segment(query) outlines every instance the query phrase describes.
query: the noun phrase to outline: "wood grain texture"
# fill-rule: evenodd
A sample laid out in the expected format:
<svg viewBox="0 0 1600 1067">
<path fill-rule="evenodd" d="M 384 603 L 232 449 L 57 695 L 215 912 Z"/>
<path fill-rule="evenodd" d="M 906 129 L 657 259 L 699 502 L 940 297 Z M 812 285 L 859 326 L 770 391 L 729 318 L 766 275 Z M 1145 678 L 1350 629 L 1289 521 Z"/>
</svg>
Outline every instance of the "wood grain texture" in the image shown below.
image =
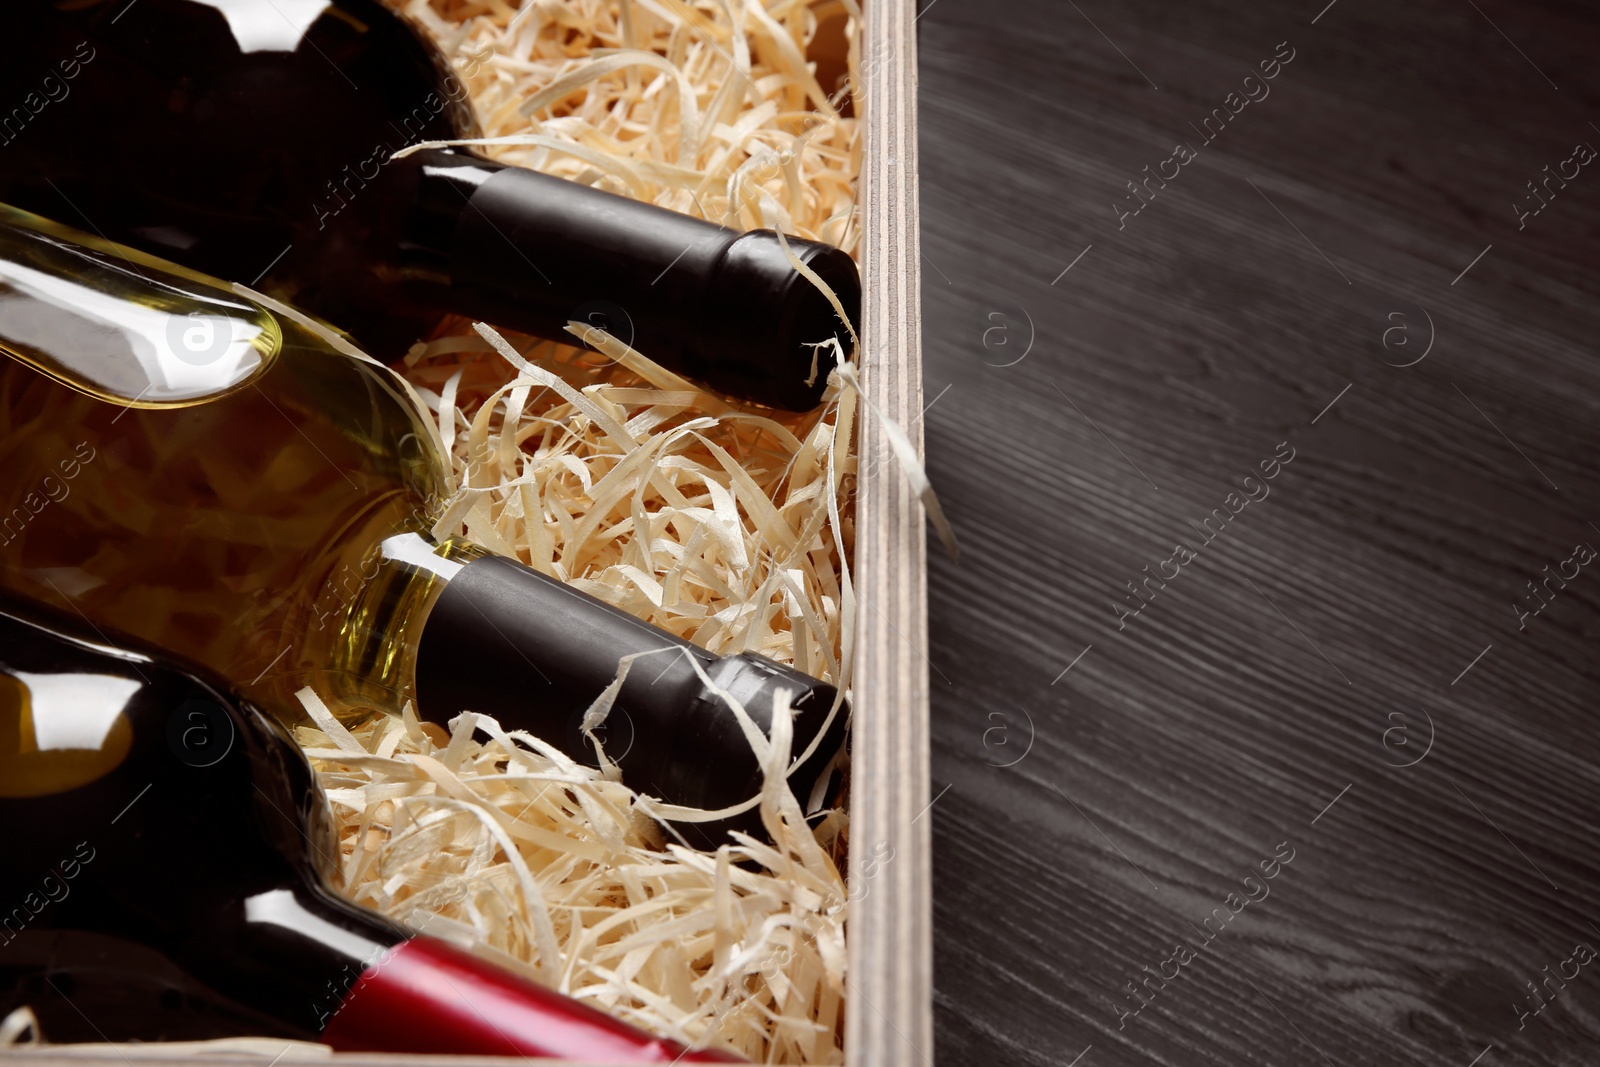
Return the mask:
<svg viewBox="0 0 1600 1067">
<path fill-rule="evenodd" d="M 858 430 L 862 472 L 858 481 L 856 552 L 857 642 L 853 697 L 851 852 L 848 874 L 851 889 L 845 1057 L 847 1063 L 911 1067 L 932 1061 L 932 923 L 928 797 L 928 699 L 924 511 L 892 456 L 880 421 L 863 412 Z M 864 299 L 860 363 L 864 393 L 880 413 L 910 431 L 920 453 L 921 358 L 914 4 L 909 0 L 876 0 L 866 4 L 862 60 L 867 106 L 861 197 Z"/>
<path fill-rule="evenodd" d="M 1600 548 L 1600 275 L 1600 171 L 1585 165 L 1522 230 L 1511 205 L 1582 141 L 1600 149 L 1599 12 L 1581 3 L 1149 0 L 934 0 L 920 20 L 929 468 L 964 548 L 961 563 L 930 559 L 933 770 L 934 873 L 936 1049 L 940 1064 L 1509 1065 L 1600 1063 L 1600 965 L 1582 966 L 1537 1016 L 1525 983 L 1559 969 L 1580 941 L 1599 950 L 1600 567 L 1586 565 L 1523 630 L 1511 605 L 1583 541 Z M 1296 55 L 1208 144 L 1195 128 L 1286 40 Z M 1220 507 L 1286 441 L 1296 455 L 1208 544 L 1190 525 Z M 1198 149 L 1134 216 L 1112 210 L 1183 141 Z M 1225 901 L 1284 842 L 1295 856 L 1234 916 Z M 1125 583 L 1177 570 L 1122 630 L 1114 606 L 1140 603 Z M 1177 976 L 1128 990 L 1169 965 L 1180 939 L 1205 943 Z M 1210 941 L 1195 928 L 1221 907 L 1230 919 Z"/>
</svg>

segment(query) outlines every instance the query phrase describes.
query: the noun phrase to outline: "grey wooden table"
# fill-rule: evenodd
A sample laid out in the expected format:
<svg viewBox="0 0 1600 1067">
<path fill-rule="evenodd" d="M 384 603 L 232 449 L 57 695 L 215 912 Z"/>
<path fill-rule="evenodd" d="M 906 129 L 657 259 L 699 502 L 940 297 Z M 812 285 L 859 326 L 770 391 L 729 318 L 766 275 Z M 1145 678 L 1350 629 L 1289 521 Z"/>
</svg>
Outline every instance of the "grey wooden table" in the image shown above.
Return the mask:
<svg viewBox="0 0 1600 1067">
<path fill-rule="evenodd" d="M 1596 863 L 1600 735 L 1600 433 L 1600 166 L 1600 9 L 1574 0 L 1334 0 L 1226 4 L 1210 0 L 933 0 L 920 23 L 928 455 L 933 478 L 964 547 L 959 564 L 931 551 L 936 1049 L 942 1064 L 1592 1064 L 1600 1061 L 1600 872 Z"/>
</svg>

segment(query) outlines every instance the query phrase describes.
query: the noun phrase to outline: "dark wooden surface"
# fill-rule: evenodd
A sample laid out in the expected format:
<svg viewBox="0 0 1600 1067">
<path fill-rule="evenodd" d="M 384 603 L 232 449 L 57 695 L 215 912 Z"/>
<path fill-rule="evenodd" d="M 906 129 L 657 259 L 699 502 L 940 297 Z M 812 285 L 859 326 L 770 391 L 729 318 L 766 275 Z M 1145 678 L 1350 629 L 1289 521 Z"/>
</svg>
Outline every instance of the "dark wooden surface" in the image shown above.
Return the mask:
<svg viewBox="0 0 1600 1067">
<path fill-rule="evenodd" d="M 1584 541 L 1600 549 L 1600 244 L 1600 166 L 1589 164 L 1519 231 L 1513 204 L 1582 142 L 1600 148 L 1600 13 L 1592 3 L 1449 0 L 1284 0 L 934 0 L 920 19 L 927 445 L 931 472 L 964 547 L 959 564 L 931 551 L 936 1039 L 928 1054 L 943 1063 L 1473 1065 L 1600 1063 L 1600 959 L 1581 965 L 1577 943 L 1599 950 L 1600 560 L 1583 568 L 1522 631 L 1512 603 Z M 1286 440 L 1295 458 L 1120 631 L 1114 606 L 1224 499 Z M 1173 949 L 1285 842 L 1294 857 L 1163 989 L 1151 981 L 1141 1013 L 1125 984 L 1172 967 Z M 1286 40 L 1296 57 L 1207 145 L 1193 128 Z M 1120 230 L 1114 205 L 1183 140 L 1199 154 Z M 1538 1015 L 1525 983 L 1578 969 Z"/>
</svg>

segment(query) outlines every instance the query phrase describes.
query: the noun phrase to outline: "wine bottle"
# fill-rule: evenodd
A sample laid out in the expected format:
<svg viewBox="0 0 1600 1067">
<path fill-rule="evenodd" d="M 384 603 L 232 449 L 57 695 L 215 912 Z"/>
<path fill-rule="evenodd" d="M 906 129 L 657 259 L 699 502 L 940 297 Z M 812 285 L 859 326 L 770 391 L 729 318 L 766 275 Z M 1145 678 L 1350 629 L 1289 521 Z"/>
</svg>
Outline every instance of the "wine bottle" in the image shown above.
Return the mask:
<svg viewBox="0 0 1600 1067">
<path fill-rule="evenodd" d="M 795 411 L 816 406 L 832 365 L 832 337 L 849 349 L 849 333 L 830 303 L 793 267 L 772 230 L 745 233 L 461 150 L 427 150 L 395 161 L 391 155 L 410 145 L 477 135 L 471 103 L 458 76 L 413 25 L 375 0 L 253 0 L 22 0 L 6 7 L 7 32 L 27 43 L 26 56 L 0 66 L 0 150 L 0 200 L 223 278 L 237 279 L 342 326 L 373 354 L 392 361 L 450 311 L 570 343 L 569 320 L 604 328 L 665 366 L 728 394 Z M 850 256 L 829 245 L 791 238 L 789 249 L 836 290 L 849 317 L 859 314 L 859 279 Z"/>
<path fill-rule="evenodd" d="M 336 895 L 325 880 L 336 864 L 326 805 L 303 755 L 282 729 L 217 684 L 117 640 L 116 645 L 22 601 L 0 598 L 0 820 L 6 827 L 6 857 L 0 875 L 0 1012 L 30 1005 L 51 1041 L 165 1040 L 251 1034 L 320 1041 L 344 1050 L 543 1056 L 630 1063 L 727 1062 L 734 1058 L 714 1051 L 689 1052 L 439 941 L 421 937 Z"/>
<path fill-rule="evenodd" d="M 732 694 L 763 734 L 770 731 L 779 691 L 790 693 L 795 720 L 791 786 L 803 804 L 825 777 L 843 743 L 846 711 L 832 686 L 750 652 L 720 658 L 542 573 L 458 539 L 435 543 L 429 534 L 445 500 L 447 467 L 434 429 L 394 373 L 373 361 L 342 354 L 302 316 L 281 315 L 192 271 L 0 205 L 0 585 L 213 669 L 282 720 L 304 716 L 294 693 L 305 684 L 349 706 L 397 709 L 413 698 L 421 717 L 445 724 L 463 710 L 492 714 L 508 729 L 524 729 L 591 765 L 599 765 L 583 716 L 617 674 L 622 656 L 635 655 L 607 721 L 605 750 L 635 789 L 673 803 L 718 810 L 756 796 L 765 777 L 739 719 L 721 693 Z M 725 823 L 678 826 L 695 844 L 714 845 L 733 827 L 763 832 L 753 808 Z"/>
</svg>

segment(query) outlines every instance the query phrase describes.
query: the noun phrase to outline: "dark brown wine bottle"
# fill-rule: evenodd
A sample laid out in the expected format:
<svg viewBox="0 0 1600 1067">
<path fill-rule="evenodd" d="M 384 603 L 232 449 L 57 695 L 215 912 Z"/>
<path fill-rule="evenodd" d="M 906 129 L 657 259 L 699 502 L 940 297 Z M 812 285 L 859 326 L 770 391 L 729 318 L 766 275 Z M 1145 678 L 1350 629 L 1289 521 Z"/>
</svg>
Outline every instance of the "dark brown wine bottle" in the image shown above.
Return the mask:
<svg viewBox="0 0 1600 1067">
<path fill-rule="evenodd" d="M 724 1062 L 727 1054 L 686 1051 L 439 941 L 420 937 L 335 895 L 324 880 L 336 862 L 325 802 L 300 749 L 274 723 L 221 686 L 37 606 L 0 597 L 0 822 L 6 829 L 0 892 L 0 1013 L 27 1004 L 50 1041 L 150 1041 L 252 1034 L 324 1041 L 338 1049 L 537 1056 L 629 1063 Z"/>
<path fill-rule="evenodd" d="M 605 750 L 634 789 L 675 804 L 718 810 L 747 802 L 761 790 L 766 772 L 727 696 L 734 697 L 763 735 L 779 720 L 777 694 L 788 692 L 794 712 L 790 785 L 803 804 L 827 778 L 843 743 L 846 712 L 833 686 L 750 652 L 719 657 L 526 566 L 458 540 L 434 541 L 430 533 L 446 502 L 448 470 L 436 432 L 392 370 L 331 348 L 331 338 L 191 271 L 0 205 L 0 586 L 209 667 L 285 722 L 304 716 L 294 693 L 305 685 L 348 707 L 398 709 L 410 698 L 423 718 L 446 724 L 463 710 L 495 715 L 508 730 L 525 729 L 584 763 L 598 764 L 584 714 L 612 682 L 623 656 L 645 656 L 625 677 L 607 721 Z M 678 823 L 687 839 L 714 847 L 732 827 L 763 834 L 759 813 L 749 809 L 725 823 Z"/>
<path fill-rule="evenodd" d="M 0 69 L 0 199 L 213 275 L 243 281 L 338 324 L 378 357 L 393 361 L 449 311 L 570 343 L 569 320 L 602 327 L 659 363 L 727 394 L 794 411 L 816 406 L 833 363 L 831 337 L 849 349 L 849 334 L 828 300 L 788 262 L 773 231 L 744 233 L 460 150 L 431 150 L 392 160 L 406 146 L 476 134 L 466 89 L 433 47 L 405 20 L 373 0 L 229 0 L 19 0 L 5 6 L 6 28 L 18 51 Z M 859 313 L 859 279 L 852 259 L 832 246 L 791 238 L 790 249 L 837 291 L 849 317 Z"/>
</svg>

